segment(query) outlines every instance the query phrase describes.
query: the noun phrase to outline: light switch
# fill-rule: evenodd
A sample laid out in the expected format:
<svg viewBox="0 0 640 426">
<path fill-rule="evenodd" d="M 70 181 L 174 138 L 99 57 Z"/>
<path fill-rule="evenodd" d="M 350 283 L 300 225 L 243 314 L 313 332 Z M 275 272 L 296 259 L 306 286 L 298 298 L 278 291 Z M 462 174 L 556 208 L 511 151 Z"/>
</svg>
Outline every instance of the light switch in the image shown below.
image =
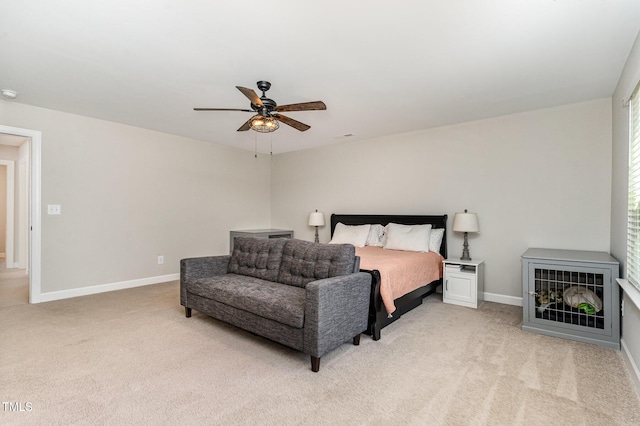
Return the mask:
<svg viewBox="0 0 640 426">
<path fill-rule="evenodd" d="M 61 206 L 59 205 L 50 205 L 52 204 L 48 205 L 48 214 L 51 215 L 60 215 L 61 213 Z"/>
</svg>

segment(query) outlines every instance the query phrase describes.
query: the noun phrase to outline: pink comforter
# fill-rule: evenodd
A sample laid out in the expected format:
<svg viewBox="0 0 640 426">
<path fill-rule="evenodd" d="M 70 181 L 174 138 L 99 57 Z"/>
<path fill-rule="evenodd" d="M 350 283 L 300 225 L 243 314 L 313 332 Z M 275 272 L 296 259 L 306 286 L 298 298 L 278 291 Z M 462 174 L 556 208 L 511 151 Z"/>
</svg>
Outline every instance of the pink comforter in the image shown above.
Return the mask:
<svg viewBox="0 0 640 426">
<path fill-rule="evenodd" d="M 379 270 L 381 275 L 381 287 L 380 291 L 382 299 L 388 314 L 392 314 L 396 309 L 394 300 L 418 288 L 442 277 L 442 264 L 443 258 L 440 254 L 431 252 L 426 253 L 383 249 L 382 247 L 365 246 L 356 248 L 356 255 L 361 257 L 360 268 L 368 270 Z"/>
</svg>

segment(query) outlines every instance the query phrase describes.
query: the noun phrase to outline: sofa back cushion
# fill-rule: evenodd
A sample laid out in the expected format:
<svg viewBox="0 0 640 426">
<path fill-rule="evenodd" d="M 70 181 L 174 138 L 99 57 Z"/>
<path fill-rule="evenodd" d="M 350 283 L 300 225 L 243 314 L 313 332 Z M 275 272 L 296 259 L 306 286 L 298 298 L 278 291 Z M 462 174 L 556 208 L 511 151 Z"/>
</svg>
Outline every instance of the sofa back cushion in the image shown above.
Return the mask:
<svg viewBox="0 0 640 426">
<path fill-rule="evenodd" d="M 354 246 L 349 244 L 321 244 L 288 238 L 285 243 L 282 254 L 282 260 L 277 281 L 284 284 L 305 287 L 307 283 L 321 279 L 354 273 L 354 263 L 356 259 Z"/>
<path fill-rule="evenodd" d="M 285 239 L 266 239 L 243 237 L 237 237 L 234 241 L 234 247 L 229 263 L 228 272 L 236 274 L 254 277 L 275 282 L 277 280 Z"/>
</svg>

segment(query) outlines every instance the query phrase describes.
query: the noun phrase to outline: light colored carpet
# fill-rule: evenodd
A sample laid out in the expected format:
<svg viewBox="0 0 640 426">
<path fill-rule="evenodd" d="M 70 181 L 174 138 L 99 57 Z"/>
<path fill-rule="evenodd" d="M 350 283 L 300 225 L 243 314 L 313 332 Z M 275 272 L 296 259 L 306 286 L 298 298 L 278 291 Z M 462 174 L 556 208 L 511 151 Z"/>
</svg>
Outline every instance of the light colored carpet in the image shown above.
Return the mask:
<svg viewBox="0 0 640 426">
<path fill-rule="evenodd" d="M 24 269 L 6 269 L 4 263 L 0 263 L 0 308 L 10 306 L 24 304 L 28 303 L 28 295 L 29 277 Z"/>
<path fill-rule="evenodd" d="M 619 351 L 520 331 L 521 308 L 487 302 L 478 310 L 443 304 L 438 294 L 427 298 L 424 304 L 384 330 L 378 343 L 363 335 L 360 347 L 347 343 L 323 358 L 320 373 L 312 373 L 307 356 L 197 313 L 187 319 L 179 303 L 178 282 L 174 282 L 36 305 L 19 305 L 0 308 L 0 393 L 3 402 L 29 404 L 31 411 L 11 411 L 5 403 L 0 409 L 0 424 L 174 424 L 285 425 L 294 424 L 525 425 L 552 424 L 603 425 L 640 424 L 640 403 Z"/>
</svg>

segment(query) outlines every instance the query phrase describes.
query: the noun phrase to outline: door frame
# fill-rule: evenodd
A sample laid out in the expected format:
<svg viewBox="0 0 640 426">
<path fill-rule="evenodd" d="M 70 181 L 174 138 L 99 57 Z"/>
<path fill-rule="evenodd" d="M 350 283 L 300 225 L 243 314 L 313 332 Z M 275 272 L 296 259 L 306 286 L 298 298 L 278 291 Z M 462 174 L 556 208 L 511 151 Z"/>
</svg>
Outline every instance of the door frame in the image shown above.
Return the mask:
<svg viewBox="0 0 640 426">
<path fill-rule="evenodd" d="M 30 163 L 29 170 L 30 177 L 29 212 L 30 221 L 29 226 L 30 231 L 29 236 L 30 241 L 29 246 L 29 303 L 39 303 L 41 300 L 41 263 L 42 259 L 41 252 L 42 248 L 41 215 L 41 152 L 42 136 L 41 131 L 20 128 L 0 125 L 0 133 L 4 133 L 18 136 L 22 136 L 31 140 L 30 144 L 29 159 Z"/>
<path fill-rule="evenodd" d="M 14 251 L 15 239 L 14 240 L 15 231 L 15 161 L 0 159 L 0 166 L 6 166 L 6 204 L 5 255 L 5 260 L 6 268 L 14 268 Z"/>
</svg>

